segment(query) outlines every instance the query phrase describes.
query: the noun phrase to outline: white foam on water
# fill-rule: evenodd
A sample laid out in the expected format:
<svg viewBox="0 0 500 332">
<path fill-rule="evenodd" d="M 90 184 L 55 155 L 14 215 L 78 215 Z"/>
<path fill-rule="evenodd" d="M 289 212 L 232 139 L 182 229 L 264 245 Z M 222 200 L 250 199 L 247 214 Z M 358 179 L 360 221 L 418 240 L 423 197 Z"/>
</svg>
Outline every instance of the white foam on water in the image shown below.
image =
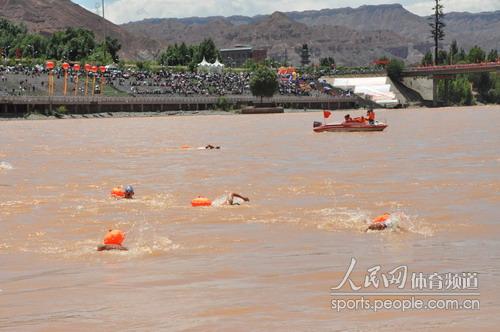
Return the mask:
<svg viewBox="0 0 500 332">
<path fill-rule="evenodd" d="M 212 206 L 217 207 L 219 207 L 225 205 L 226 201 L 227 201 L 228 195 L 226 194 L 223 195 L 217 198 L 212 201 Z"/>
<path fill-rule="evenodd" d="M 352 210 L 345 208 L 329 208 L 318 211 L 319 216 L 320 215 L 317 227 L 320 229 L 331 231 L 341 231 L 352 230 L 365 232 L 371 221 L 375 215 L 369 212 L 360 210 Z M 408 215 L 403 211 L 392 211 L 389 226 L 385 231 L 405 233 L 406 232 L 427 236 L 432 236 L 434 233 L 431 227 L 420 222 L 417 217 Z M 371 232 L 380 232 L 378 231 L 368 231 Z"/>
<path fill-rule="evenodd" d="M 1 162 L 0 163 L 0 170 L 12 170 L 13 168 L 13 167 L 10 163 L 3 161 Z"/>
<path fill-rule="evenodd" d="M 344 208 L 325 208 L 317 212 L 319 218 L 317 227 L 320 229 L 332 231 L 360 230 L 366 227 L 368 216 L 366 212 L 359 210 L 351 210 Z"/>
</svg>

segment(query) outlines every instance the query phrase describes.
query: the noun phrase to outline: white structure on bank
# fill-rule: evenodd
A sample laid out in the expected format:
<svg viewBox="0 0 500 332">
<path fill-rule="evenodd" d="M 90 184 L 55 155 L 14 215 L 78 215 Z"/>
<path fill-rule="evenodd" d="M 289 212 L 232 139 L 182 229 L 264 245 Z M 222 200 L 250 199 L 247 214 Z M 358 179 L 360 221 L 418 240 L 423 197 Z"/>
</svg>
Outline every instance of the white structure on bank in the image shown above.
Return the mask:
<svg viewBox="0 0 500 332">
<path fill-rule="evenodd" d="M 210 63 L 206 61 L 205 57 L 204 56 L 202 62 L 197 65 L 197 71 L 200 72 L 209 72 L 210 68 Z"/>
<path fill-rule="evenodd" d="M 384 76 L 379 77 L 364 77 L 342 78 L 325 79 L 333 86 L 346 90 L 351 90 L 356 94 L 369 99 L 381 105 L 388 107 L 394 106 L 400 103 L 393 89 L 391 82 L 388 77 Z"/>
<path fill-rule="evenodd" d="M 218 59 L 212 64 L 206 61 L 205 56 L 202 61 L 202 62 L 197 65 L 197 72 L 202 73 L 222 73 L 225 67 Z"/>
<path fill-rule="evenodd" d="M 220 61 L 219 63 L 218 57 L 215 62 L 212 65 L 212 72 L 221 73 L 223 72 L 224 68 L 224 63 L 223 65 Z"/>
</svg>

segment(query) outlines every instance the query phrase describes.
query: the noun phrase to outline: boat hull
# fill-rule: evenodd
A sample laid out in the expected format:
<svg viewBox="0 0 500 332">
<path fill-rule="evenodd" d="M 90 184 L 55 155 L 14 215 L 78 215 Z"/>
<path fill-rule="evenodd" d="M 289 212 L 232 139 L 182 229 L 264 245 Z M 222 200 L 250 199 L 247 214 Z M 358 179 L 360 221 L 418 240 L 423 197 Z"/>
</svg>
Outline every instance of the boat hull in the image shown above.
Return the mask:
<svg viewBox="0 0 500 332">
<path fill-rule="evenodd" d="M 352 123 L 340 123 L 336 124 L 329 124 L 317 126 L 313 128 L 314 132 L 319 132 L 317 133 L 324 132 L 380 132 L 387 128 L 387 125 L 382 123 L 377 123 L 373 125 L 368 124 Z"/>
</svg>

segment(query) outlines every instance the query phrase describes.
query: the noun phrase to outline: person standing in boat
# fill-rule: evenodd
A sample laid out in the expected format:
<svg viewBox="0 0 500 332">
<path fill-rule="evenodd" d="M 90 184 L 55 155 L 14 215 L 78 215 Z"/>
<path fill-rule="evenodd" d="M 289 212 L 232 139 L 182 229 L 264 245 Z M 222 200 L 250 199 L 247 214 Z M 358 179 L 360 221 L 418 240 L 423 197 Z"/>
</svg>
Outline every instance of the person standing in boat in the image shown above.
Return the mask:
<svg viewBox="0 0 500 332">
<path fill-rule="evenodd" d="M 367 115 L 368 121 L 370 125 L 374 125 L 375 123 L 375 114 L 373 110 L 373 109 L 370 108 L 367 112 Z"/>
</svg>

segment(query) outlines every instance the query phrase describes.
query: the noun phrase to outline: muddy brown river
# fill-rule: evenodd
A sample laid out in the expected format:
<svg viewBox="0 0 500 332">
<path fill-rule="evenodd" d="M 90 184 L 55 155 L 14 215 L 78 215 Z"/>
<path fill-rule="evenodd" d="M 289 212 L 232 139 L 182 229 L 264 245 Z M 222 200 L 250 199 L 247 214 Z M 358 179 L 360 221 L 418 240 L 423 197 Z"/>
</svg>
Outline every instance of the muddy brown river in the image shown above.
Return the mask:
<svg viewBox="0 0 500 332">
<path fill-rule="evenodd" d="M 0 122 L 0 330 L 11 331 L 265 331 L 429 331 L 498 331 L 500 304 L 500 107 L 378 111 L 376 116 L 390 125 L 383 133 L 312 133 L 312 121 L 321 119 L 320 112 L 249 116 L 205 116 Z M 350 279 L 361 286 L 370 267 L 381 266 L 381 273 L 402 266 L 420 274 L 477 273 L 478 284 L 466 295 L 455 294 L 466 290 L 465 284 L 436 293 L 432 298 L 472 298 L 480 301 L 480 310 L 334 310 L 331 301 L 356 295 L 333 295 L 331 290 L 341 282 L 353 257 L 357 262 Z M 238 206 L 190 207 L 191 200 L 200 195 L 217 201 L 230 190 L 250 197 L 250 202 Z M 128 252 L 96 252 L 96 247 L 110 227 L 125 231 Z M 389 211 L 398 223 L 396 228 L 380 232 L 364 232 L 370 219 Z M 133 200 L 115 200 L 108 195 L 114 186 L 132 184 L 136 194 Z M 388 291 L 399 291 L 378 285 L 372 300 L 402 298 L 409 295 L 383 295 Z M 221 145 L 221 150 L 196 150 L 205 144 Z M 346 112 L 333 112 L 334 119 L 342 119 Z M 409 276 L 405 291 L 413 291 Z M 354 292 L 347 283 L 342 290 Z M 351 111 L 352 116 L 361 115 L 361 111 Z M 187 144 L 194 149 L 178 148 Z"/>
</svg>

